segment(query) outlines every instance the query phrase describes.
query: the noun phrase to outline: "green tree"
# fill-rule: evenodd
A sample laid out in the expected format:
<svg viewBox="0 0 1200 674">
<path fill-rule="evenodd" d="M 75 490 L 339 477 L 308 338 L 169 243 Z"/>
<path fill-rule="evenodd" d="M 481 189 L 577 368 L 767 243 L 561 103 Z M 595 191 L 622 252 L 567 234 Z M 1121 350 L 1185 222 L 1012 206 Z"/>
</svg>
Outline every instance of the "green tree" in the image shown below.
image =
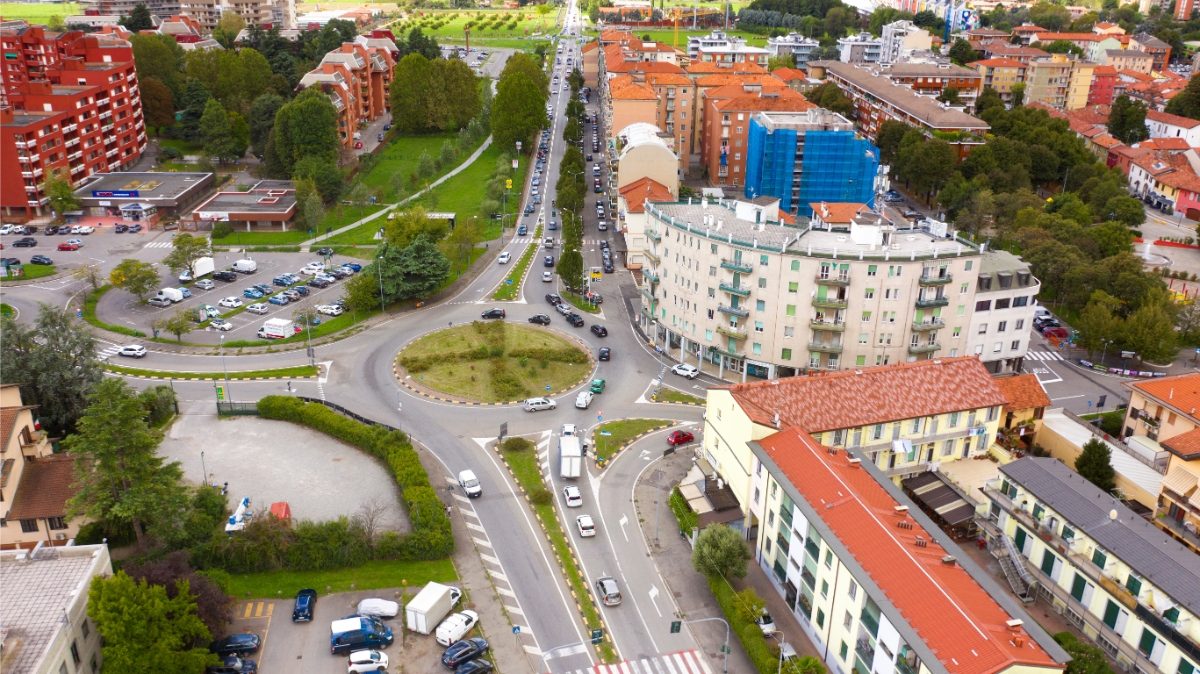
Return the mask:
<svg viewBox="0 0 1200 674">
<path fill-rule="evenodd" d="M 187 309 L 180 309 L 168 317 L 155 321 L 155 326 L 158 330 L 169 332 L 175 335 L 180 343 L 183 335 L 188 333 L 195 329 L 196 325 L 194 320 L 195 312 Z"/>
<path fill-rule="evenodd" d="M 826 674 L 827 671 L 822 661 L 818 658 L 814 656 L 809 655 L 796 658 L 791 658 L 783 662 L 781 670 L 781 674 Z"/>
<path fill-rule="evenodd" d="M 581 254 L 577 248 L 567 248 L 561 254 L 556 270 L 565 287 L 574 292 L 581 293 L 584 289 L 584 278 L 583 259 Z"/>
<path fill-rule="evenodd" d="M 153 18 L 145 4 L 139 3 L 134 6 L 129 15 L 122 17 L 118 22 L 124 27 L 133 33 L 154 28 Z"/>
<path fill-rule="evenodd" d="M 1040 0 L 1029 9 L 1029 20 L 1034 24 L 1052 31 L 1060 31 L 1070 23 L 1071 19 L 1070 13 L 1064 6 L 1045 0 Z"/>
<path fill-rule="evenodd" d="M 211 257 L 212 252 L 210 243 L 206 236 L 184 233 L 178 233 L 172 240 L 172 250 L 162 261 L 172 272 L 177 274 L 186 269 L 194 278 L 195 274 L 195 264 L 200 258 Z"/>
<path fill-rule="evenodd" d="M 70 313 L 45 304 L 40 306 L 36 320 L 30 325 L 19 323 L 11 316 L 0 317 L 0 334 L 4 334 L 4 348 L 0 350 L 0 371 L 5 382 L 20 384 L 23 404 L 35 406 L 37 418 L 53 436 L 72 432 L 87 403 L 86 395 L 102 377 L 102 368 L 95 356 L 94 338 L 83 323 L 74 321 Z"/>
<path fill-rule="evenodd" d="M 158 286 L 160 281 L 158 273 L 153 264 L 144 262 L 134 259 L 124 259 L 110 271 L 109 280 L 112 285 L 133 295 L 143 302 L 146 300 L 145 295 Z"/>
<path fill-rule="evenodd" d="M 721 524 L 714 524 L 703 529 L 697 538 L 692 552 L 692 564 L 697 571 L 707 576 L 713 576 L 741 578 L 746 575 L 746 561 L 749 555 L 740 534 L 728 526 Z"/>
<path fill-rule="evenodd" d="M 293 170 L 293 177 L 302 180 L 306 179 L 312 181 L 326 204 L 336 203 L 345 187 L 345 177 L 334 160 L 316 156 L 308 156 L 297 161 Z"/>
<path fill-rule="evenodd" d="M 419 235 L 411 244 L 402 250 L 397 265 L 400 278 L 397 288 L 397 299 L 424 299 L 437 290 L 448 277 L 450 270 L 450 263 L 429 236 Z"/>
<path fill-rule="evenodd" d="M 1054 640 L 1059 643 L 1072 659 L 1067 663 L 1064 674 L 1114 674 L 1103 650 L 1096 646 L 1080 641 L 1070 632 L 1060 632 L 1053 636 Z"/>
<path fill-rule="evenodd" d="M 325 215 L 325 208 L 319 192 L 312 180 L 308 179 L 296 180 L 296 198 L 300 216 L 297 224 L 311 232 L 317 231 Z"/>
<path fill-rule="evenodd" d="M 212 37 L 218 41 L 226 50 L 232 49 L 237 36 L 245 27 L 245 21 L 237 12 L 226 10 L 222 14 L 216 26 L 212 32 Z"/>
<path fill-rule="evenodd" d="M 885 121 L 880 126 L 876 138 L 876 145 L 880 148 L 881 163 L 894 167 L 897 159 L 900 143 L 905 134 L 912 128 L 905 123 L 890 119 Z"/>
<path fill-rule="evenodd" d="M 317 88 L 307 88 L 278 110 L 271 134 L 274 154 L 287 177 L 293 177 L 293 169 L 298 161 L 308 158 L 315 158 L 335 163 L 341 147 L 338 137 L 337 126 L 338 114 L 328 97 Z"/>
<path fill-rule="evenodd" d="M 479 79 L 466 63 L 458 59 L 439 59 L 433 62 L 434 80 L 437 84 L 433 88 L 435 109 L 443 111 L 436 124 L 436 128 L 443 131 L 457 131 L 467 126 L 482 110 L 482 97 Z"/>
<path fill-rule="evenodd" d="M 184 51 L 171 36 L 154 33 L 150 34 L 133 33 L 129 39 L 133 52 L 137 77 L 144 99 L 145 93 L 145 82 L 149 79 L 156 79 L 170 89 L 173 97 L 179 98 L 183 91 L 183 80 L 180 68 L 184 58 Z"/>
<path fill-rule="evenodd" d="M 400 250 L 407 248 L 419 237 L 424 236 L 433 242 L 441 241 L 447 234 L 450 228 L 447 220 L 429 218 L 424 208 L 417 207 L 404 211 L 397 211 L 394 218 L 386 222 L 384 237 L 390 247 Z"/>
<path fill-rule="evenodd" d="M 433 127 L 430 110 L 435 87 L 432 62 L 420 53 L 408 53 L 395 66 L 393 83 L 389 94 L 393 121 L 399 132 L 408 134 L 426 131 Z"/>
<path fill-rule="evenodd" d="M 964 65 L 979 59 L 978 53 L 971 47 L 970 43 L 961 38 L 956 38 L 952 44 L 949 51 L 949 56 L 952 62 L 959 65 Z"/>
<path fill-rule="evenodd" d="M 274 124 L 277 112 L 286 102 L 284 98 L 274 93 L 264 93 L 253 100 L 246 120 L 249 128 L 249 136 L 250 144 L 253 154 L 260 158 L 264 156 L 267 142 Z"/>
<path fill-rule="evenodd" d="M 1083 445 L 1081 453 L 1075 460 L 1074 466 L 1077 473 L 1106 493 L 1111 492 L 1115 487 L 1115 471 L 1111 464 L 1111 451 L 1106 443 L 1096 438 L 1091 438 Z"/>
<path fill-rule="evenodd" d="M 154 78 L 139 78 L 142 106 L 146 124 L 160 134 L 164 128 L 174 125 L 175 120 L 174 100 L 170 89 L 162 82 Z"/>
<path fill-rule="evenodd" d="M 445 238 L 441 240 L 440 245 L 447 258 L 452 260 L 454 269 L 465 270 L 471 261 L 471 254 L 483 237 L 477 218 L 463 218 L 457 222 L 455 226 Z"/>
<path fill-rule="evenodd" d="M 1067 40 L 1056 40 L 1048 44 L 1042 44 L 1038 47 L 1047 53 L 1058 54 L 1068 54 L 1080 57 L 1084 55 L 1082 50 L 1079 46 L 1072 42 Z"/>
<path fill-rule="evenodd" d="M 838 5 L 830 8 L 825 14 L 823 21 L 825 32 L 830 37 L 836 39 L 844 36 L 848 30 L 858 24 L 858 16 L 856 10 L 850 7 L 842 5 Z"/>
<path fill-rule="evenodd" d="M 251 102 L 260 95 L 271 90 L 273 73 L 270 64 L 262 54 L 250 47 L 231 50 L 194 50 L 186 53 L 184 70 L 187 76 L 201 82 L 207 91 L 221 102 L 226 109 L 242 113 L 248 112 Z"/>
<path fill-rule="evenodd" d="M 224 630 L 232 618 L 233 601 L 212 578 L 192 568 L 187 550 L 177 549 L 161 557 L 149 560 L 127 563 L 122 569 L 134 580 L 164 587 L 168 598 L 173 599 L 188 592 L 193 595 L 198 616 L 213 635 Z M 184 524 L 180 542 L 184 545 L 210 538 L 212 533 L 212 522 L 224 520 L 227 514 L 225 498 L 217 488 L 203 485 L 197 487 L 192 497 L 192 518 Z"/>
<path fill-rule="evenodd" d="M 1180 115 L 1193 119 L 1200 119 L 1200 78 L 1192 77 L 1185 88 L 1169 101 L 1166 108 L 1167 113 Z"/>
<path fill-rule="evenodd" d="M 1121 301 L 1102 290 L 1094 290 L 1075 324 L 1078 329 L 1077 343 L 1087 349 L 1089 356 L 1098 351 L 1102 351 L 1106 345 L 1113 345 L 1121 338 L 1122 322 L 1118 314 L 1121 307 Z"/>
<path fill-rule="evenodd" d="M 767 66 L 768 71 L 773 72 L 778 69 L 783 68 L 795 68 L 795 62 L 794 55 L 790 53 L 769 58 Z"/>
<path fill-rule="evenodd" d="M 410 30 L 406 40 L 404 42 L 404 47 L 405 53 L 416 53 L 420 54 L 431 61 L 439 58 L 441 54 L 439 45 L 434 38 L 425 35 L 423 31 L 419 27 L 415 27 Z"/>
<path fill-rule="evenodd" d="M 1125 320 L 1124 341 L 1128 349 L 1136 351 L 1141 359 L 1159 363 L 1171 362 L 1177 354 L 1177 336 L 1174 326 L 1174 318 L 1169 299 L 1163 297 L 1156 300 L 1148 299 Z"/>
<path fill-rule="evenodd" d="M 948 181 L 955 171 L 956 158 L 953 150 L 947 142 L 939 139 L 928 139 L 920 132 L 914 129 L 903 138 L 898 154 L 897 174 L 919 193 L 929 196 L 940 190 Z"/>
<path fill-rule="evenodd" d="M 229 115 L 219 101 L 214 98 L 207 101 L 205 110 L 200 121 L 200 132 L 206 154 L 223 164 L 237 159 L 237 145 Z"/>
<path fill-rule="evenodd" d="M 501 82 L 507 78 L 510 78 L 518 73 L 523 73 L 532 82 L 544 98 L 547 94 L 549 89 L 549 77 L 543 67 L 542 62 L 530 54 L 522 52 L 517 52 L 508 58 L 499 78 Z"/>
<path fill-rule="evenodd" d="M 95 577 L 90 586 L 87 610 L 103 640 L 101 651 L 106 671 L 118 673 L 153 671 L 170 671 L 185 674 L 202 674 L 207 666 L 219 664 L 219 659 L 202 645 L 211 639 L 212 633 L 197 614 L 197 604 L 186 580 L 180 582 L 175 597 L 169 597 L 165 586 L 135 581 L 121 570 L 111 577 Z"/>
<path fill-rule="evenodd" d="M 1107 124 L 1108 131 L 1115 137 L 1128 145 L 1136 143 L 1149 137 L 1149 130 L 1145 123 L 1147 109 L 1144 103 L 1130 99 L 1127 95 L 1122 95 L 1113 100 Z"/>
<path fill-rule="evenodd" d="M 499 147 L 506 148 L 513 147 L 516 141 L 522 141 L 529 148 L 534 133 L 545 125 L 546 119 L 544 108 L 546 99 L 542 89 L 523 72 L 515 72 L 507 77 L 501 76 L 491 112 L 491 125 L 494 141 Z"/>
<path fill-rule="evenodd" d="M 821 107 L 845 116 L 851 115 L 854 109 L 851 101 L 834 82 L 828 81 L 807 92 L 806 96 L 810 101 Z"/>
<path fill-rule="evenodd" d="M 70 181 L 65 172 L 61 170 L 53 170 L 48 173 L 44 183 L 44 189 L 49 200 L 49 204 L 55 213 L 56 221 L 61 222 L 64 214 L 69 211 L 77 210 L 80 206 L 80 202 L 76 197 Z"/>
<path fill-rule="evenodd" d="M 881 35 L 883 26 L 901 20 L 911 20 L 913 17 L 912 13 L 890 7 L 880 6 L 875 9 L 868 18 L 868 29 L 871 34 L 877 37 Z"/>
<path fill-rule="evenodd" d="M 177 462 L 167 463 L 156 452 L 161 436 L 146 423 L 144 408 L 137 394 L 124 380 L 108 378 L 96 383 L 88 397 L 89 405 L 77 422 L 78 432 L 63 440 L 63 446 L 75 459 L 76 494 L 68 501 L 68 511 L 73 516 L 85 516 L 96 520 L 133 527 L 139 549 L 146 549 L 149 540 L 147 532 L 174 528 L 186 513 L 187 492 L 182 482 L 182 470 Z"/>
<path fill-rule="evenodd" d="M 1015 108 L 1020 107 L 1023 105 L 1026 87 L 1025 83 L 1021 82 L 1012 86 L 1010 90 L 1010 100 L 1011 106 Z"/>
<path fill-rule="evenodd" d="M 951 105 L 957 105 L 959 102 L 959 91 L 956 87 L 950 86 L 946 86 L 936 100 Z"/>
<path fill-rule="evenodd" d="M 990 87 L 985 87 L 976 99 L 975 108 L 976 115 L 981 115 L 990 108 L 996 107 L 1000 110 L 1004 110 L 1005 106 L 998 92 L 994 89 Z"/>
</svg>

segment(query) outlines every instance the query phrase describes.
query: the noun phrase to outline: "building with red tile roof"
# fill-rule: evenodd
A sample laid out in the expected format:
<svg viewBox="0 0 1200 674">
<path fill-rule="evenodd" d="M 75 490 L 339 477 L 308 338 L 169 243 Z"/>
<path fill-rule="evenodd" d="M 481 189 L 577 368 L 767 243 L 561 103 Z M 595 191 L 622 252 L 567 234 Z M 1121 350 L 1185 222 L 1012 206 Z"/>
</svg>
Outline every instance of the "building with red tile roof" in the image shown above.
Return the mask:
<svg viewBox="0 0 1200 674">
<path fill-rule="evenodd" d="M 990 42 L 982 44 L 980 50 L 988 58 L 1003 58 L 1022 62 L 1027 64 L 1034 59 L 1048 57 L 1049 53 L 1034 47 L 1012 45 L 1006 42 Z"/>
<path fill-rule="evenodd" d="M 626 256 L 626 267 L 638 273 L 648 265 L 645 253 L 650 247 L 646 235 L 646 226 L 647 220 L 646 203 L 666 203 L 675 201 L 678 197 L 669 187 L 649 177 L 641 177 L 620 187 L 618 191 L 617 210 L 619 217 L 618 228 L 623 234 L 627 249 Z"/>
<path fill-rule="evenodd" d="M 1131 393 L 1121 435 L 1129 442 L 1131 437 L 1144 445 L 1145 441 L 1156 442 L 1170 453 L 1166 474 L 1157 501 L 1156 516 L 1150 521 L 1200 555 L 1200 434 L 1200 373 L 1193 372 L 1159 379 L 1132 381 L 1125 384 Z"/>
<path fill-rule="evenodd" d="M 731 63 L 707 61 L 694 61 L 687 65 L 686 71 L 691 76 L 711 74 L 732 73 L 761 74 L 767 73 L 766 68 L 756 63 L 749 61 L 740 61 Z"/>
<path fill-rule="evenodd" d="M 1146 114 L 1146 124 L 1150 133 L 1150 138 L 1180 138 L 1186 141 L 1187 145 L 1194 147 L 1200 146 L 1200 120 L 1193 119 L 1156 110 L 1151 108 Z"/>
<path fill-rule="evenodd" d="M 1007 106 L 1011 104 L 1014 87 L 1025 84 L 1028 67 L 1028 63 L 1009 58 L 992 57 L 969 63 L 968 67 L 975 68 L 981 76 L 981 87 L 994 89 Z"/>
<path fill-rule="evenodd" d="M 318 87 L 328 95 L 339 115 L 338 132 L 339 140 L 346 149 L 354 148 L 355 134 L 362 126 L 388 113 L 390 106 L 389 96 L 395 63 L 389 50 L 356 42 L 348 42 L 327 53 L 316 67 L 301 78 L 299 88 Z"/>
<path fill-rule="evenodd" d="M 1102 65 L 1096 67 L 1093 71 L 1092 81 L 1088 93 L 1088 105 L 1110 105 L 1114 98 L 1114 94 L 1117 78 L 1117 70 L 1110 65 Z"/>
<path fill-rule="evenodd" d="M 1028 373 L 995 378 L 995 382 L 1005 400 L 1003 411 L 1004 415 L 1001 426 L 1003 431 L 1015 434 L 1019 437 L 1033 439 L 1046 409 L 1052 404 L 1036 375 Z M 1028 450 L 1030 445 L 1026 444 L 1023 448 Z"/>
<path fill-rule="evenodd" d="M 1060 672 L 1069 658 L 1024 610 L 959 550 L 955 544 L 897 488 L 892 486 L 857 454 L 824 447 L 800 428 L 787 428 L 751 444 L 755 463 L 763 468 L 758 503 L 768 516 L 758 530 L 754 558 L 771 574 L 834 671 L 897 671 L 901 662 L 905 671 L 940 671 L 955 674 L 999 674 L 1005 672 Z"/>
<path fill-rule="evenodd" d="M 740 186 L 745 184 L 745 165 L 748 149 L 748 135 L 751 116 L 757 112 L 801 112 L 817 106 L 776 79 L 777 86 L 749 84 L 720 87 L 703 93 L 702 105 L 704 112 L 702 117 L 703 131 L 701 147 L 701 163 L 707 169 L 710 184 Z"/>
</svg>

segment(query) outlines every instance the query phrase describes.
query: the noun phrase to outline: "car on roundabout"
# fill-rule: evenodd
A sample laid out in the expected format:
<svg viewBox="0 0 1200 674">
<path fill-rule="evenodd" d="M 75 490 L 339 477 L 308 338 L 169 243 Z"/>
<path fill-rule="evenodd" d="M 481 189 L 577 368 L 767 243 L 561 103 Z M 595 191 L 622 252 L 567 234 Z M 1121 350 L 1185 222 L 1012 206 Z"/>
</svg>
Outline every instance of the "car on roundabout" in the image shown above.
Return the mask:
<svg viewBox="0 0 1200 674">
<path fill-rule="evenodd" d="M 669 434 L 667 438 L 668 445 L 674 447 L 693 442 L 695 438 L 694 434 L 690 432 L 682 430 L 676 430 Z"/>
<path fill-rule="evenodd" d="M 506 316 L 506 312 L 504 309 L 496 308 L 492 308 L 481 313 L 481 318 L 486 319 L 504 319 Z"/>
<path fill-rule="evenodd" d="M 549 316 L 545 314 L 537 314 L 528 318 L 528 322 L 539 325 L 548 325 L 552 322 Z"/>
<path fill-rule="evenodd" d="M 522 403 L 522 407 L 528 412 L 533 412 L 545 410 L 551 410 L 556 409 L 556 402 L 552 399 L 544 397 L 536 397 L 527 399 Z"/>
<path fill-rule="evenodd" d="M 671 368 L 671 373 L 690 379 L 695 379 L 700 373 L 699 369 L 692 365 L 680 363 Z"/>
</svg>

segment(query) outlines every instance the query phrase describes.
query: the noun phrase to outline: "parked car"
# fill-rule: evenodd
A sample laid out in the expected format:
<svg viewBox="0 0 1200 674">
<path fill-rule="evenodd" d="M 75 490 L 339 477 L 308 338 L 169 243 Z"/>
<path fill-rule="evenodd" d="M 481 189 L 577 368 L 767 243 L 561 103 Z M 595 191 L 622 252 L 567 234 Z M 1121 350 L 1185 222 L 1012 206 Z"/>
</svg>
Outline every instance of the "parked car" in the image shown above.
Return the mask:
<svg viewBox="0 0 1200 674">
<path fill-rule="evenodd" d="M 682 376 L 688 379 L 695 379 L 700 373 L 699 369 L 692 365 L 680 363 L 682 364 L 677 364 L 671 368 L 671 372 L 677 375 Z"/>
<path fill-rule="evenodd" d="M 213 274 L 213 278 L 225 282 L 235 282 L 238 277 L 234 272 L 228 271 L 218 271 Z"/>
<path fill-rule="evenodd" d="M 209 324 L 210 326 L 220 331 L 229 331 L 234 327 L 232 323 L 220 318 L 211 318 Z"/>
<path fill-rule="evenodd" d="M 682 430 L 676 430 L 669 434 L 667 438 L 668 445 L 673 446 L 677 446 L 693 442 L 695 438 L 693 434 L 690 432 Z"/>
<path fill-rule="evenodd" d="M 140 233 L 143 228 L 141 224 L 136 224 L 128 226 L 127 233 Z"/>
<path fill-rule="evenodd" d="M 386 671 L 389 663 L 387 654 L 377 650 L 359 650 L 349 654 L 347 663 L 348 667 L 348 673 L 360 673 Z"/>
<path fill-rule="evenodd" d="M 246 288 L 243 292 L 243 297 L 251 299 L 259 299 L 263 297 L 263 293 L 256 288 Z"/>
<path fill-rule="evenodd" d="M 268 300 L 268 302 L 275 305 L 282 306 L 289 304 L 289 299 L 285 295 L 281 293 L 282 294 L 271 296 Z"/>
<path fill-rule="evenodd" d="M 446 668 L 454 669 L 466 662 L 479 657 L 489 650 L 489 645 L 486 639 L 480 637 L 476 637 L 471 639 L 459 641 L 452 644 L 444 651 L 441 661 Z"/>
<path fill-rule="evenodd" d="M 317 312 L 324 315 L 333 316 L 338 316 L 344 313 L 344 310 L 341 306 L 334 304 L 328 305 L 320 305 L 316 307 Z"/>
<path fill-rule="evenodd" d="M 205 670 L 206 674 L 257 674 L 257 665 L 256 661 L 241 658 L 235 655 L 230 655 L 223 658 L 221 664 L 208 666 Z"/>
<path fill-rule="evenodd" d="M 435 632 L 435 639 L 441 646 L 447 646 L 462 639 L 478 623 L 479 617 L 474 610 L 464 610 L 446 617 L 438 626 Z"/>
<path fill-rule="evenodd" d="M 210 644 L 210 650 L 220 656 L 241 655 L 257 651 L 261 644 L 261 639 L 257 634 L 249 633 L 240 633 L 227 636 Z"/>
<path fill-rule="evenodd" d="M 36 247 L 37 243 L 36 239 L 32 237 L 24 237 L 19 239 L 12 243 L 12 247 Z"/>
<path fill-rule="evenodd" d="M 755 621 L 764 635 L 771 635 L 778 631 L 770 614 L 764 609 L 759 617 Z"/>
<path fill-rule="evenodd" d="M 544 314 L 537 314 L 527 319 L 531 323 L 541 325 L 548 325 L 552 322 L 549 316 Z"/>
<path fill-rule="evenodd" d="M 134 344 L 122 346 L 118 352 L 118 355 L 125 357 L 142 358 L 147 354 L 147 349 L 141 345 Z"/>
<path fill-rule="evenodd" d="M 310 622 L 313 618 L 314 607 L 317 596 L 316 590 L 312 589 L 303 589 L 296 593 L 292 615 L 292 622 Z"/>
<path fill-rule="evenodd" d="M 52 265 L 53 263 L 52 259 L 47 256 L 43 255 L 33 255 L 30 259 L 30 264 L 39 265 Z"/>
<path fill-rule="evenodd" d="M 400 607 L 397 602 L 380 598 L 368 598 L 360 601 L 357 606 L 356 609 L 358 615 L 371 616 L 382 618 L 394 618 L 399 614 Z"/>
<path fill-rule="evenodd" d="M 219 306 L 227 308 L 237 308 L 243 306 L 242 300 L 232 296 L 221 299 L 218 303 Z"/>
<path fill-rule="evenodd" d="M 487 674 L 493 671 L 494 667 L 490 661 L 479 658 L 479 659 L 470 660 L 460 665 L 454 670 L 454 674 Z"/>
<path fill-rule="evenodd" d="M 114 226 L 114 232 L 118 234 L 121 233 L 126 233 L 129 229 L 128 225 L 119 223 Z"/>
<path fill-rule="evenodd" d="M 76 251 L 80 249 L 80 246 L 68 242 L 64 242 L 57 245 L 57 250 L 62 251 Z"/>
<path fill-rule="evenodd" d="M 552 410 L 556 408 L 556 401 L 545 397 L 537 397 L 524 400 L 522 405 L 526 412 L 532 412 L 544 410 Z"/>
<path fill-rule="evenodd" d="M 208 279 L 202 279 L 195 282 L 192 287 L 202 290 L 210 290 L 215 288 L 215 284 L 212 280 Z"/>
<path fill-rule="evenodd" d="M 267 304 L 263 303 L 255 303 L 246 307 L 247 312 L 253 313 L 261 315 L 269 313 L 269 308 Z"/>
<path fill-rule="evenodd" d="M 481 318 L 486 319 L 504 319 L 506 316 L 506 312 L 504 309 L 496 308 L 492 308 L 481 313 Z"/>
</svg>

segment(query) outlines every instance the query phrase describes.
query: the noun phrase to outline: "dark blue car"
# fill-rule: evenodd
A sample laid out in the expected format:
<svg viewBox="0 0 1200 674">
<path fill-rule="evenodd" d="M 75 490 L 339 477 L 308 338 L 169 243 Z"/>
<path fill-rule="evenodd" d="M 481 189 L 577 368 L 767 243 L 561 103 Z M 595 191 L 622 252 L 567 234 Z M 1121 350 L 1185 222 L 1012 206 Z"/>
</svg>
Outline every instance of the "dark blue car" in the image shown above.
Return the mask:
<svg viewBox="0 0 1200 674">
<path fill-rule="evenodd" d="M 313 614 L 314 606 L 317 595 L 315 589 L 302 589 L 297 594 L 294 601 L 294 606 L 292 616 L 293 622 L 310 622 L 313 618 Z"/>
<path fill-rule="evenodd" d="M 450 645 L 444 652 L 441 661 L 444 666 L 450 669 L 454 669 L 468 661 L 478 658 L 489 650 L 489 645 L 486 639 L 479 637 L 463 640 Z"/>
<path fill-rule="evenodd" d="M 220 656 L 241 655 L 257 651 L 262 643 L 258 635 L 251 633 L 241 633 L 228 636 L 215 642 L 210 646 L 210 650 Z"/>
</svg>

